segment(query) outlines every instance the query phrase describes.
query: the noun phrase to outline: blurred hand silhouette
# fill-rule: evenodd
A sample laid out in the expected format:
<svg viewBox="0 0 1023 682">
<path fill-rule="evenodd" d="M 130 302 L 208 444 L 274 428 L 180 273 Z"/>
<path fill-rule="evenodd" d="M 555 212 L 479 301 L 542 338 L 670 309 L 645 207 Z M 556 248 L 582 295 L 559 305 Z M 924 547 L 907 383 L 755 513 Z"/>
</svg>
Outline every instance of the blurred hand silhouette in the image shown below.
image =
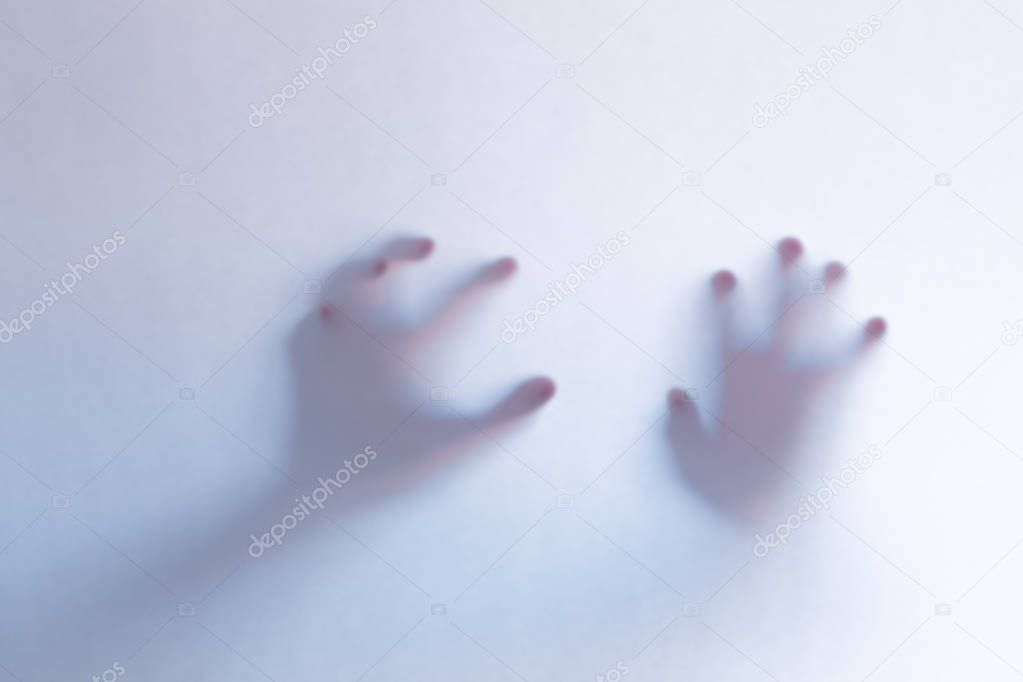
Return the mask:
<svg viewBox="0 0 1023 682">
<path fill-rule="evenodd" d="M 321 502 L 316 491 L 328 490 L 331 509 L 347 509 L 350 503 L 371 501 L 440 467 L 477 440 L 529 414 L 552 397 L 555 385 L 546 377 L 525 381 L 494 406 L 461 415 L 430 399 L 430 385 L 418 369 L 425 351 L 435 354 L 437 333 L 448 329 L 467 306 L 515 272 L 515 261 L 506 258 L 476 270 L 458 284 L 439 309 L 417 324 L 402 324 L 385 297 L 388 272 L 423 259 L 434 250 L 430 239 L 396 240 L 370 260 L 346 263 L 329 281 L 321 306 L 302 319 L 287 339 L 298 400 L 289 481 L 276 479 L 268 488 L 235 490 L 232 480 L 225 482 L 226 500 L 216 499 L 207 523 L 184 529 L 181 516 L 170 516 L 160 532 L 135 535 L 134 545 L 148 547 L 148 574 L 166 588 L 160 599 L 202 607 L 206 600 L 240 565 L 285 542 L 285 535 L 301 518 L 295 505 L 304 505 L 306 516 Z M 5 654 L 24 650 L 35 679 L 74 679 L 68 671 L 81 671 L 84 662 L 97 659 L 90 647 L 108 633 L 140 628 L 150 631 L 164 618 L 157 597 L 125 598 L 123 586 L 140 586 L 139 564 L 87 554 L 87 562 L 57 562 L 43 581 L 28 581 L 3 601 L 22 611 L 60 599 L 60 609 L 47 610 L 60 618 L 32 618 L 3 630 Z M 317 535 L 287 536 L 287 543 L 313 540 Z M 329 487 L 311 482 L 315 479 L 334 480 Z"/>
<path fill-rule="evenodd" d="M 786 237 L 778 246 L 776 309 L 771 326 L 750 343 L 740 343 L 735 323 L 735 291 L 739 282 L 733 272 L 721 270 L 710 281 L 711 308 L 716 319 L 717 348 L 721 369 L 704 393 L 676 388 L 669 392 L 670 415 L 667 435 L 688 483 L 709 502 L 729 514 L 748 520 L 757 516 L 780 481 L 794 478 L 789 469 L 812 411 L 811 404 L 826 387 L 832 386 L 852 357 L 884 334 L 887 322 L 877 316 L 867 321 L 852 350 L 814 358 L 799 353 L 799 337 L 812 334 L 827 306 L 831 290 L 845 278 L 846 270 L 840 263 L 829 263 L 818 278 L 810 278 L 800 262 L 804 249 L 798 240 Z"/>
<path fill-rule="evenodd" d="M 389 243 L 373 256 L 344 264 L 328 281 L 320 306 L 299 323 L 290 342 L 297 398 L 294 474 L 297 478 L 330 477 L 343 466 L 354 470 L 349 458 L 372 449 L 372 463 L 361 457 L 343 496 L 348 502 L 374 500 L 425 477 L 473 445 L 532 412 L 553 397 L 555 386 L 550 379 L 541 377 L 525 380 L 494 406 L 459 414 L 445 401 L 431 400 L 431 381 L 425 376 L 439 348 L 442 332 L 448 332 L 492 289 L 511 277 L 518 265 L 508 257 L 479 267 L 457 282 L 441 304 L 422 318 L 411 320 L 398 314 L 388 296 L 389 282 L 399 269 L 425 260 L 434 250 L 434 243 L 428 238 L 400 238 Z"/>
</svg>

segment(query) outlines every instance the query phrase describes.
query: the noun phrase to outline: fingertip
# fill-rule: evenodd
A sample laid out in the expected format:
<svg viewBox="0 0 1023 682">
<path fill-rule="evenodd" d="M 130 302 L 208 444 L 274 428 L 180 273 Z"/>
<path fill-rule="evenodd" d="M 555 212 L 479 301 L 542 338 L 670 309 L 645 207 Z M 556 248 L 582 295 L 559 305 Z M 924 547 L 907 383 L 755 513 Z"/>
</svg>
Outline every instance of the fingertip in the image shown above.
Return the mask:
<svg viewBox="0 0 1023 682">
<path fill-rule="evenodd" d="M 540 376 L 528 379 L 519 384 L 494 408 L 483 417 L 484 422 L 493 426 L 505 424 L 532 414 L 552 398 L 556 389 L 554 381 L 547 377 Z"/>
<path fill-rule="evenodd" d="M 414 250 L 414 257 L 418 259 L 425 258 L 432 254 L 435 248 L 435 243 L 433 239 L 426 237 L 428 238 L 423 238 L 416 243 Z"/>
<path fill-rule="evenodd" d="M 737 285 L 737 278 L 734 273 L 728 270 L 720 270 L 711 277 L 711 286 L 715 294 L 722 296 L 731 293 Z"/>
<path fill-rule="evenodd" d="M 843 264 L 836 262 L 832 262 L 827 264 L 824 271 L 825 281 L 829 284 L 831 284 L 839 281 L 845 277 L 847 273 L 847 269 Z"/>
<path fill-rule="evenodd" d="M 484 280 L 491 281 L 499 281 L 509 277 L 516 272 L 518 265 L 516 260 L 511 257 L 504 257 L 493 263 L 484 270 L 483 275 Z"/>
<path fill-rule="evenodd" d="M 530 413 L 548 402 L 554 396 L 556 389 L 554 381 L 546 376 L 527 379 L 516 388 L 506 403 L 510 410 L 509 416 L 520 416 Z"/>
<path fill-rule="evenodd" d="M 504 257 L 497 261 L 495 268 L 498 273 L 502 276 L 508 276 L 514 273 L 518 268 L 518 262 L 512 257 Z"/>
<path fill-rule="evenodd" d="M 668 401 L 669 407 L 676 408 L 682 406 L 685 401 L 685 394 L 683 390 L 677 387 L 676 387 L 669 390 L 668 395 Z"/>
<path fill-rule="evenodd" d="M 867 339 L 868 341 L 878 339 L 886 333 L 888 325 L 886 320 L 881 317 L 874 317 L 867 321 L 865 328 Z"/>
<path fill-rule="evenodd" d="M 801 241 L 794 237 L 786 237 L 779 242 L 778 247 L 778 251 L 784 264 L 788 265 L 793 263 L 799 259 L 804 253 L 804 247 Z"/>
<path fill-rule="evenodd" d="M 538 401 L 538 405 L 546 404 L 556 393 L 556 385 L 554 381 L 548 377 L 538 377 L 534 382 L 534 387 Z"/>
<path fill-rule="evenodd" d="M 381 259 L 379 259 L 372 264 L 371 269 L 371 273 L 372 277 L 381 277 L 387 271 L 388 267 L 388 261 Z"/>
</svg>

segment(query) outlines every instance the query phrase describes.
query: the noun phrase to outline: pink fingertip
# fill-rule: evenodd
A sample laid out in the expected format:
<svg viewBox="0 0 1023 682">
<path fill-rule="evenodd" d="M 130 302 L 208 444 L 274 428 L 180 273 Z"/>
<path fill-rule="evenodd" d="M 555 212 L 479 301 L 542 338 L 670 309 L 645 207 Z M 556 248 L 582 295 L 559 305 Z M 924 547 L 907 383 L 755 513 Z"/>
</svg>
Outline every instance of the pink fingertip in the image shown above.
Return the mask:
<svg viewBox="0 0 1023 682">
<path fill-rule="evenodd" d="M 555 382 L 547 377 L 536 377 L 523 382 L 514 392 L 513 402 L 518 405 L 520 410 L 527 411 L 536 409 L 550 400 L 556 392 Z"/>
<path fill-rule="evenodd" d="M 840 263 L 832 262 L 827 265 L 824 272 L 825 276 L 825 280 L 829 283 L 833 283 L 842 279 L 847 273 L 845 266 Z"/>
<path fill-rule="evenodd" d="M 555 392 L 555 383 L 548 377 L 535 377 L 524 381 L 515 388 L 490 415 L 490 419 L 497 423 L 502 423 L 523 417 L 538 409 L 552 398 Z"/>
<path fill-rule="evenodd" d="M 328 318 L 331 314 L 331 310 L 329 304 L 321 304 L 317 310 L 318 313 L 321 318 Z"/>
<path fill-rule="evenodd" d="M 387 270 L 388 264 L 386 260 L 378 260 L 373 264 L 371 272 L 374 277 L 379 277 L 383 275 Z"/>
<path fill-rule="evenodd" d="M 517 263 L 512 257 L 505 257 L 483 268 L 477 275 L 477 281 L 481 283 L 492 283 L 501 281 L 511 276 L 517 270 Z"/>
<path fill-rule="evenodd" d="M 424 238 L 418 242 L 415 248 L 415 258 L 424 258 L 430 255 L 435 250 L 435 242 L 430 238 Z"/>
<path fill-rule="evenodd" d="M 799 259 L 802 255 L 804 251 L 804 247 L 800 241 L 793 237 L 786 237 L 779 242 L 778 251 L 785 263 L 791 263 Z"/>
<path fill-rule="evenodd" d="M 668 392 L 668 402 L 670 407 L 681 407 L 685 402 L 685 394 L 682 389 L 675 387 Z"/>
<path fill-rule="evenodd" d="M 514 273 L 518 267 L 517 261 L 511 257 L 504 257 L 495 263 L 495 272 L 501 276 L 508 276 Z"/>
<path fill-rule="evenodd" d="M 556 392 L 556 385 L 554 381 L 546 377 L 542 377 L 535 380 L 535 387 L 537 398 L 540 404 L 546 403 L 548 401 L 553 397 Z"/>
<path fill-rule="evenodd" d="M 873 339 L 877 339 L 884 335 L 887 330 L 887 323 L 885 319 L 881 317 L 872 317 L 866 324 L 866 333 Z"/>
<path fill-rule="evenodd" d="M 711 286 L 715 293 L 719 295 L 724 295 L 733 291 L 737 284 L 737 278 L 731 271 L 725 270 L 721 270 L 714 274 L 711 279 Z"/>
<path fill-rule="evenodd" d="M 483 281 L 493 282 L 502 280 L 512 275 L 517 269 L 517 263 L 514 258 L 508 257 L 504 257 L 488 266 L 482 273 Z"/>
</svg>

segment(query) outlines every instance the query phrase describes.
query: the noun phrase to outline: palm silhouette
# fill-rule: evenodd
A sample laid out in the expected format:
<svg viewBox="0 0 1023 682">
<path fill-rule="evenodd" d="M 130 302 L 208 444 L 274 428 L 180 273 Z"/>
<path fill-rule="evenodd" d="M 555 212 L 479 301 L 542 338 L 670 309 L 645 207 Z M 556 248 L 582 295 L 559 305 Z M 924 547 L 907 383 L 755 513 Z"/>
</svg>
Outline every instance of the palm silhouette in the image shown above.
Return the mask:
<svg viewBox="0 0 1023 682">
<path fill-rule="evenodd" d="M 344 496 L 348 500 L 376 499 L 420 479 L 469 448 L 476 441 L 532 412 L 552 397 L 555 386 L 550 379 L 538 377 L 523 382 L 496 405 L 467 414 L 456 413 L 444 403 L 430 400 L 431 385 L 420 369 L 436 352 L 443 333 L 488 291 L 513 275 L 517 267 L 513 259 L 505 257 L 468 274 L 439 307 L 422 320 L 411 322 L 398 316 L 388 302 L 389 273 L 427 258 L 435 250 L 432 240 L 424 238 L 396 239 L 372 257 L 344 264 L 329 280 L 320 306 L 300 322 L 290 341 L 297 399 L 294 473 L 299 477 L 330 476 L 350 457 L 370 445 L 378 455 L 358 476 Z"/>
<path fill-rule="evenodd" d="M 714 312 L 717 319 L 717 343 L 722 369 L 708 387 L 715 400 L 676 388 L 669 393 L 670 412 L 668 437 L 688 482 L 715 506 L 746 519 L 758 515 L 779 482 L 793 478 L 790 468 L 815 401 L 823 390 L 834 384 L 848 358 L 829 357 L 827 362 L 813 361 L 796 353 L 799 334 L 814 322 L 813 316 L 827 299 L 822 293 L 808 293 L 810 281 L 800 263 L 804 246 L 795 238 L 786 238 L 778 244 L 779 262 L 777 276 L 780 284 L 774 323 L 752 343 L 740 344 L 733 323 L 737 277 L 729 271 L 720 271 L 710 279 Z M 837 263 L 827 265 L 815 286 L 829 290 L 845 278 L 845 267 Z M 856 351 L 883 335 L 887 323 L 877 316 L 866 323 Z"/>
</svg>

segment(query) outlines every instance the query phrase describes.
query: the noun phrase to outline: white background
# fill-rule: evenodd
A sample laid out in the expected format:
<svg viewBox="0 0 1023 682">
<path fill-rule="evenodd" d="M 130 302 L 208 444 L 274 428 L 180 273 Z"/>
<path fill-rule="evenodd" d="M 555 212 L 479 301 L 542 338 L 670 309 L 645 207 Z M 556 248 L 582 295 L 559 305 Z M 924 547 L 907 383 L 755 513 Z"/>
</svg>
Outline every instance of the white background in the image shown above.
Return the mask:
<svg viewBox="0 0 1023 682">
<path fill-rule="evenodd" d="M 227 0 L 1 1 L 0 12 L 0 318 L 9 321 L 41 295 L 47 284 L 119 229 L 127 242 L 0 351 L 0 681 L 89 680 L 118 664 L 136 680 L 588 680 L 622 663 L 634 680 L 1013 680 L 1022 673 L 1023 431 L 1018 422 L 1020 352 L 1002 332 L 1022 316 L 1023 11 L 1007 0 L 906 0 L 860 3 L 475 0 L 366 2 Z M 540 413 L 396 495 L 353 512 L 325 509 L 256 560 L 247 555 L 248 533 L 262 533 L 291 508 L 289 497 L 273 498 L 295 438 L 295 380 L 288 339 L 318 299 L 303 288 L 399 234 L 434 237 L 436 256 L 406 271 L 385 306 L 421 306 L 479 264 L 507 254 L 519 260 L 520 272 L 431 350 L 429 380 L 406 388 L 426 400 L 432 386 L 449 387 L 452 406 L 471 411 L 532 374 L 553 376 L 559 393 Z M 802 236 L 812 269 L 831 259 L 852 263 L 849 285 L 832 304 L 833 331 L 811 340 L 820 346 L 855 337 L 856 322 L 883 313 L 891 331 L 814 410 L 793 469 L 800 483 L 779 489 L 768 514 L 743 524 L 706 503 L 679 475 L 665 433 L 665 392 L 674 385 L 704 386 L 713 376 L 700 297 L 714 268 L 732 266 L 753 302 L 748 325 L 757 333 L 759 277 L 778 238 Z M 752 555 L 754 534 L 769 532 L 854 455 L 880 446 L 882 458 L 764 559 Z M 515 343 L 501 343 L 500 330 L 620 230 L 632 243 Z M 751 125 L 754 102 L 766 103 L 872 14 L 882 27 L 764 128 Z M 379 25 L 326 73 L 258 128 L 248 115 L 367 14 Z M 358 388 L 370 394 L 395 390 L 383 379 Z M 374 440 L 343 444 L 352 455 Z"/>
</svg>

